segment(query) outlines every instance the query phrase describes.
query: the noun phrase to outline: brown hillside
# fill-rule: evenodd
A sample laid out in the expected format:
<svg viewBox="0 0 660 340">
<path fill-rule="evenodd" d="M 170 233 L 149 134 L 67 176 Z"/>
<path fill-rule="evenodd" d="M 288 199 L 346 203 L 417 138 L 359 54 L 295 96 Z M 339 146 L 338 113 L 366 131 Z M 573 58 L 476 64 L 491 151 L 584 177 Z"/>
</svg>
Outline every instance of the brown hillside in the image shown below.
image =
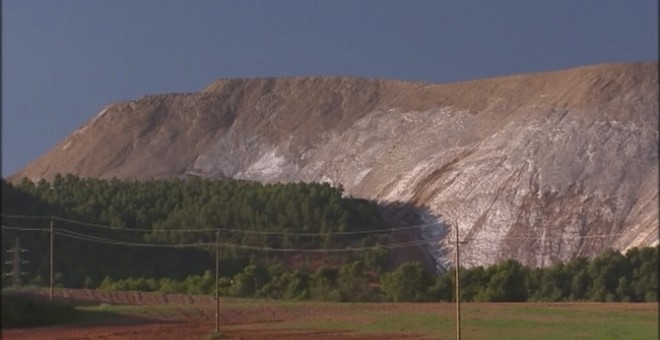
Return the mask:
<svg viewBox="0 0 660 340">
<path fill-rule="evenodd" d="M 193 175 L 271 181 L 327 181 L 343 185 L 349 194 L 387 202 L 401 202 L 420 206 L 420 219 L 436 225 L 420 237 L 447 234 L 447 223 L 458 226 L 463 236 L 474 240 L 467 246 L 465 258 L 468 264 L 481 264 L 512 256 L 528 263 L 541 265 L 578 255 L 592 255 L 611 245 L 620 249 L 657 243 L 658 163 L 658 63 L 600 65 L 547 73 L 530 74 L 450 84 L 437 84 L 339 77 L 307 77 L 217 80 L 198 93 L 157 95 L 109 106 L 44 155 L 10 178 L 14 181 L 24 176 L 33 179 L 50 178 L 59 172 L 88 177 L 151 178 Z M 440 262 L 450 260 L 451 247 L 429 247 Z"/>
</svg>

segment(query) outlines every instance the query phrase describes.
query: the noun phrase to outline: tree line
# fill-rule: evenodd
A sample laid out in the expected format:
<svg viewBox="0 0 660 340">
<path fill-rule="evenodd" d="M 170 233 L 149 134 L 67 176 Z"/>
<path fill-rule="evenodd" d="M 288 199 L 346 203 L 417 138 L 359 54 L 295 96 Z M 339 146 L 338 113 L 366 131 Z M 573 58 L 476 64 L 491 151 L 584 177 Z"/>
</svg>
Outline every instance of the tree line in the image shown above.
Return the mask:
<svg viewBox="0 0 660 340">
<path fill-rule="evenodd" d="M 658 302 L 658 258 L 660 246 L 645 248 L 633 248 L 624 255 L 614 250 L 608 250 L 594 259 L 577 258 L 567 263 L 557 263 L 551 267 L 535 268 L 526 267 L 513 260 L 504 261 L 488 267 L 477 267 L 461 270 L 461 300 L 468 302 L 554 302 L 581 301 L 604 302 Z M 455 297 L 455 273 L 453 269 L 441 275 L 432 275 L 418 262 L 405 262 L 392 271 L 374 271 L 372 265 L 359 260 L 338 267 L 322 266 L 309 272 L 287 270 L 278 263 L 269 267 L 249 265 L 232 277 L 220 277 L 218 288 L 221 296 L 280 299 L 363 302 L 367 301 L 422 302 L 453 301 Z M 97 288 L 105 290 L 155 291 L 165 293 L 211 294 L 215 292 L 215 279 L 209 270 L 202 275 L 195 275 L 180 281 L 167 279 L 131 278 L 115 280 L 107 276 Z"/>
<path fill-rule="evenodd" d="M 15 185 L 2 180 L 2 225 L 16 227 L 44 227 L 44 231 L 21 233 L 3 229 L 2 250 L 10 249 L 16 237 L 20 237 L 21 247 L 30 251 L 24 257 L 31 262 L 24 268 L 31 274 L 23 281 L 38 286 L 48 282 L 49 220 L 14 218 L 5 215 L 53 215 L 110 227 L 111 229 L 56 220 L 54 227 L 72 232 L 130 242 L 170 245 L 189 243 L 214 243 L 216 230 L 222 229 L 222 243 L 267 248 L 321 249 L 326 248 L 365 248 L 360 251 L 333 254 L 279 253 L 263 250 L 242 250 L 237 247 L 220 247 L 220 294 L 227 296 L 281 299 L 310 299 L 332 301 L 453 301 L 454 271 L 434 276 L 418 262 L 392 264 L 389 249 L 378 245 L 387 243 L 388 233 L 376 233 L 345 235 L 336 232 L 371 231 L 387 227 L 376 203 L 344 196 L 342 188 L 318 183 L 263 184 L 253 182 L 194 178 L 152 181 L 87 179 L 69 175 L 56 175 L 52 182 L 41 180 L 35 183 L 26 179 Z M 658 247 L 629 250 L 624 254 L 611 250 L 593 259 L 579 258 L 544 268 L 529 268 L 511 259 L 486 267 L 476 267 L 461 270 L 461 300 L 467 301 L 658 301 Z M 99 244 L 55 235 L 55 282 L 61 286 L 199 294 L 213 293 L 215 286 L 209 269 L 214 267 L 215 250 L 212 246 L 189 248 L 144 248 Z M 260 232 L 289 233 L 285 236 Z M 3 251 L 3 262 L 10 260 Z"/>
<path fill-rule="evenodd" d="M 339 232 L 368 231 L 387 228 L 377 204 L 370 201 L 344 196 L 343 188 L 319 183 L 261 184 L 254 182 L 195 178 L 141 181 L 129 180 L 80 178 L 73 175 L 56 175 L 51 182 L 41 180 L 35 183 L 25 178 L 16 185 L 2 180 L 3 225 L 15 227 L 48 227 L 49 221 L 42 219 L 19 219 L 6 216 L 13 214 L 46 216 L 52 215 L 113 228 L 102 228 L 92 225 L 83 225 L 55 219 L 55 228 L 125 242 L 171 245 L 182 244 L 206 244 L 215 242 L 215 230 L 223 230 L 220 237 L 223 244 L 232 244 L 238 247 L 222 247 L 220 255 L 221 266 L 227 275 L 233 275 L 249 264 L 270 263 L 282 257 L 273 252 L 241 250 L 240 246 L 263 248 L 289 248 L 304 249 L 370 247 L 383 242 L 386 235 L 365 233 L 351 235 L 335 234 Z M 70 287 L 82 287 L 86 280 L 97 284 L 107 275 L 121 278 L 141 276 L 181 279 L 213 267 L 214 251 L 213 246 L 181 249 L 144 248 L 97 244 L 55 235 L 55 265 L 61 284 Z M 2 241 L 3 249 L 10 249 L 16 236 L 21 236 L 21 246 L 29 250 L 31 280 L 38 282 L 48 275 L 48 230 L 41 233 L 20 233 L 5 229 Z M 329 262 L 343 263 L 363 254 L 329 256 Z"/>
</svg>

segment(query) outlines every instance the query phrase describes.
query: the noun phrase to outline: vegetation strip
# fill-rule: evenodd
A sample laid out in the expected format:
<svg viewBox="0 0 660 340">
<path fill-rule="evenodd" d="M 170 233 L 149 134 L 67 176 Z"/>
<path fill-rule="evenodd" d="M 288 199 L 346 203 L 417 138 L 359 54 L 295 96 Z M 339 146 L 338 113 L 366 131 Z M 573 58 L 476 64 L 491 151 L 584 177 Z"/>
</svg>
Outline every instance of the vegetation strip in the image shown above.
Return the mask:
<svg viewBox="0 0 660 340">
<path fill-rule="evenodd" d="M 376 203 L 343 196 L 342 188 L 312 183 L 274 184 L 204 179 L 137 181 L 85 179 L 68 175 L 55 177 L 52 183 L 23 181 L 15 185 L 2 180 L 3 202 L 3 249 L 25 249 L 27 254 L 8 258 L 3 251 L 3 261 L 16 264 L 3 281 L 3 286 L 25 284 L 43 287 L 49 274 L 49 231 L 34 232 L 34 224 L 48 221 L 16 218 L 16 215 L 49 215 L 66 216 L 56 221 L 58 232 L 64 230 L 68 236 L 96 233 L 76 240 L 55 235 L 53 280 L 60 287 L 148 291 L 207 295 L 216 292 L 214 276 L 207 268 L 213 268 L 215 249 L 211 246 L 194 249 L 142 249 L 90 243 L 92 239 L 124 237 L 121 242 L 128 245 L 143 242 L 155 242 L 170 246 L 193 243 L 211 244 L 215 236 L 214 229 L 246 231 L 242 233 L 221 233 L 223 239 L 248 247 L 292 247 L 315 250 L 364 247 L 364 251 L 346 254 L 276 254 L 265 251 L 249 251 L 224 246 L 219 248 L 219 294 L 223 296 L 297 300 L 405 302 L 454 301 L 453 271 L 433 276 L 418 262 L 395 263 L 392 251 L 385 246 L 394 235 L 381 234 L 385 222 Z M 660 246 L 654 248 L 632 249 L 625 254 L 610 250 L 595 259 L 576 258 L 568 263 L 558 263 L 546 268 L 528 268 L 511 259 L 486 267 L 478 267 L 462 270 L 461 300 L 498 302 L 515 301 L 608 301 L 658 302 L 658 253 Z M 89 228 L 71 220 L 86 220 L 95 226 L 104 225 L 112 228 Z M 25 277 L 20 266 L 24 259 L 30 266 Z M 336 234 L 372 230 L 373 234 Z"/>
</svg>

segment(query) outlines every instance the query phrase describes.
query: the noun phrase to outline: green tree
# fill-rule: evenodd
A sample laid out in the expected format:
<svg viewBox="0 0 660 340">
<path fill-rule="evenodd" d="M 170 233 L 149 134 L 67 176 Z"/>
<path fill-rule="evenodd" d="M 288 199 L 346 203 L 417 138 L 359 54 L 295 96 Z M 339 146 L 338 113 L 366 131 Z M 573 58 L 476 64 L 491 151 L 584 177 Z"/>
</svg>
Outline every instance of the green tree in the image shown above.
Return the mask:
<svg viewBox="0 0 660 340">
<path fill-rule="evenodd" d="M 484 301 L 501 302 L 511 302 L 526 301 L 528 297 L 526 285 L 527 277 L 527 273 L 520 263 L 514 260 L 508 260 L 496 266 L 494 273 L 490 278 L 488 284 L 479 299 Z"/>
<path fill-rule="evenodd" d="M 382 288 L 388 298 L 396 302 L 409 302 L 424 301 L 428 299 L 427 292 L 430 286 L 431 280 L 427 272 L 419 262 L 407 262 L 402 264 L 393 272 L 382 276 L 381 280 Z"/>
<path fill-rule="evenodd" d="M 343 265 L 340 269 L 338 281 L 343 301 L 368 301 L 373 298 L 371 290 L 369 286 L 369 277 L 366 272 L 363 262 L 359 261 L 356 261 Z"/>
<path fill-rule="evenodd" d="M 435 276 L 433 285 L 428 289 L 428 293 L 430 301 L 443 301 L 448 302 L 453 299 L 453 291 L 454 287 L 453 284 L 452 277 L 448 275 Z"/>
<path fill-rule="evenodd" d="M 339 301 L 341 298 L 341 294 L 338 288 L 337 282 L 339 274 L 339 269 L 325 266 L 320 266 L 311 277 L 313 286 L 312 285 L 311 292 L 312 298 L 324 301 Z"/>
</svg>

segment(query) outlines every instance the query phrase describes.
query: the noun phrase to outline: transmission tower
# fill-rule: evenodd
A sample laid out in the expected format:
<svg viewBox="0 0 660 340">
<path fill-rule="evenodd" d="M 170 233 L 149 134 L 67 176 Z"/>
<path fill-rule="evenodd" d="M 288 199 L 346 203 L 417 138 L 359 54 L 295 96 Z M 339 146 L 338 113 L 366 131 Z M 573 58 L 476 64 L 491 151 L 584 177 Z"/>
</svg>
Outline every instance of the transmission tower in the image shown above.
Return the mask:
<svg viewBox="0 0 660 340">
<path fill-rule="evenodd" d="M 22 254 L 27 253 L 28 250 L 20 247 L 20 242 L 18 237 L 15 238 L 15 244 L 13 248 L 6 251 L 7 253 L 12 254 L 12 260 L 4 262 L 7 265 L 11 265 L 11 271 L 5 275 L 12 277 L 12 287 L 21 287 L 21 277 L 28 274 L 20 269 L 22 265 L 29 264 L 29 261 L 22 259 Z"/>
</svg>

